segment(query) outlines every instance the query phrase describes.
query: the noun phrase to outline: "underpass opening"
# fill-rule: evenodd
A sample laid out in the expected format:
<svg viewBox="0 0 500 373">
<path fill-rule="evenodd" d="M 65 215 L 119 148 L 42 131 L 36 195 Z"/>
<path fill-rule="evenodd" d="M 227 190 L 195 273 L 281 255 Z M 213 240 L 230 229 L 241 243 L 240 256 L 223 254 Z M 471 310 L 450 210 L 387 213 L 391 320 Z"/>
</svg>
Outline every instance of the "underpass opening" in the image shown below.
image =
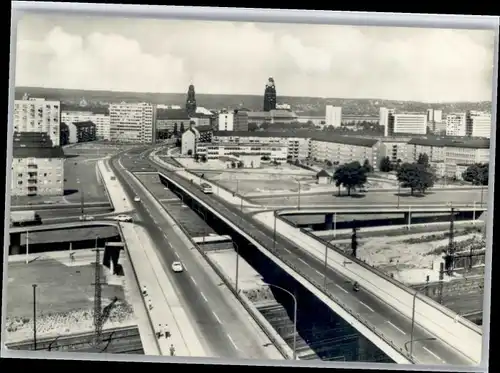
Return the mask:
<svg viewBox="0 0 500 373">
<path fill-rule="evenodd" d="M 235 231 L 224 222 L 208 210 L 202 207 L 195 199 L 190 197 L 160 176 L 161 182 L 181 197 L 186 205 L 202 217 L 205 221 L 218 235 L 230 235 L 240 256 L 260 274 L 263 282 L 284 288 L 294 294 L 297 300 L 297 353 L 303 359 L 318 358 L 325 361 L 350 361 L 395 363 L 386 354 L 323 303 L 285 271 L 278 266 L 242 235 Z M 294 302 L 292 297 L 284 291 L 271 286 L 270 290 L 278 303 L 279 307 L 261 307 L 259 310 L 289 345 L 293 349 L 293 328 Z M 262 283 L 256 278 L 256 284 Z"/>
</svg>

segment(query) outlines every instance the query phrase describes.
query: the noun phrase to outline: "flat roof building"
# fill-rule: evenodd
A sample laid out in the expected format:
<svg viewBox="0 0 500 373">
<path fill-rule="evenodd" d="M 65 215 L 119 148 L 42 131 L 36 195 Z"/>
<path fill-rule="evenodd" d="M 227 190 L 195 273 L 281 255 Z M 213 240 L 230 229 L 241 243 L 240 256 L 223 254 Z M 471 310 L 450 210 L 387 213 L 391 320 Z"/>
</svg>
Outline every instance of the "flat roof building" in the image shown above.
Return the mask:
<svg viewBox="0 0 500 373">
<path fill-rule="evenodd" d="M 154 116 L 153 105 L 149 103 L 127 103 L 123 102 L 119 104 L 111 104 L 109 108 L 110 116 L 110 140 L 113 141 L 125 143 L 150 144 L 153 142 L 153 134 Z"/>
<path fill-rule="evenodd" d="M 42 98 L 31 98 L 25 97 L 25 100 L 15 100 L 13 119 L 15 132 L 43 132 L 47 133 L 52 141 L 53 146 L 59 146 L 60 136 L 60 101 L 53 100 L 49 101 Z"/>
</svg>

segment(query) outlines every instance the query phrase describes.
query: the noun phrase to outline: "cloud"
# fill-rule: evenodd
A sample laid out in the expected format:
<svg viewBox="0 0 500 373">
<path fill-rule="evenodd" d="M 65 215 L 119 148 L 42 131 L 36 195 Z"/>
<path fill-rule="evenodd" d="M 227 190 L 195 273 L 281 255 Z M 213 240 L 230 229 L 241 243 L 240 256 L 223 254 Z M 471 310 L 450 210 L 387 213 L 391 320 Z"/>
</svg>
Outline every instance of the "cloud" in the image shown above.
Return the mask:
<svg viewBox="0 0 500 373">
<path fill-rule="evenodd" d="M 492 95 L 493 53 L 494 33 L 487 31 L 310 25 L 273 24 L 129 19 L 106 22 L 106 18 L 97 17 L 80 22 L 60 19 L 37 23 L 26 19 L 21 22 L 17 52 L 16 85 L 155 92 L 184 92 L 192 82 L 199 93 L 241 93 L 262 94 L 267 77 L 274 76 L 279 95 L 396 99 L 426 101 L 467 101 L 490 100 Z"/>
</svg>

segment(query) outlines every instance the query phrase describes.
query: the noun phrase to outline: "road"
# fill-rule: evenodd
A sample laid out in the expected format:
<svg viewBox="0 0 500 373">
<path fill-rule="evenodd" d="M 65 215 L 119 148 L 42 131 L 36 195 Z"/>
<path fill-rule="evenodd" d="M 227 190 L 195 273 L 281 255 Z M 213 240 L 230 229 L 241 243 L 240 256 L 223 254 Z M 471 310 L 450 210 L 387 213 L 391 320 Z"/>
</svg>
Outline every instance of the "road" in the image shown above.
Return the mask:
<svg viewBox="0 0 500 373">
<path fill-rule="evenodd" d="M 328 289 L 336 295 L 344 304 L 367 320 L 388 338 L 401 348 L 410 342 L 411 320 L 397 312 L 392 307 L 365 291 L 353 292 L 351 283 L 348 279 L 343 277 L 329 267 L 326 272 L 327 276 Z M 167 170 L 159 165 L 155 164 L 157 168 L 170 177 L 200 199 L 205 201 L 213 210 L 217 211 L 231 221 L 241 221 L 240 228 L 259 242 L 264 247 L 273 247 L 272 233 L 250 217 L 240 212 L 239 208 L 225 203 L 214 194 L 210 195 L 203 194 L 198 188 L 174 173 Z M 419 341 L 414 343 L 413 353 L 416 361 L 429 364 L 444 364 L 471 365 L 471 361 L 439 340 L 436 339 L 416 324 L 413 338 Z M 282 237 L 278 237 L 276 248 L 279 256 L 292 264 L 308 277 L 318 283 L 322 283 L 324 278 L 324 264 L 306 253 L 292 242 L 287 240 Z"/>
<path fill-rule="evenodd" d="M 43 223 L 49 223 L 53 224 L 59 221 L 69 222 L 78 220 L 82 213 L 80 208 L 73 208 L 71 209 L 45 210 L 41 210 L 37 211 L 41 218 Z M 84 208 L 85 215 L 89 215 L 97 217 L 110 216 L 116 215 L 110 208 L 94 207 Z"/>
<path fill-rule="evenodd" d="M 209 345 L 212 352 L 215 356 L 231 358 L 265 358 L 262 344 L 254 339 L 254 333 L 247 327 L 245 322 L 226 298 L 218 284 L 212 280 L 190 250 L 177 235 L 164 216 L 149 199 L 144 189 L 138 187 L 127 173 L 120 171 L 119 158 L 113 158 L 111 164 L 112 168 L 128 195 L 132 197 L 136 195 L 141 198 L 141 202 L 136 204 L 136 214 L 145 226 L 161 257 L 167 274 L 180 292 L 180 296 L 188 307 L 186 308 Z M 181 260 L 185 267 L 185 272 L 177 274 L 171 274 L 170 263 Z"/>
<path fill-rule="evenodd" d="M 397 207 L 398 199 L 394 193 L 380 192 L 368 192 L 365 196 L 356 197 L 338 196 L 335 194 L 300 195 L 300 205 L 316 205 L 320 206 L 338 204 L 342 204 L 346 205 L 353 204 L 393 204 Z M 441 204 L 449 202 L 456 204 L 471 204 L 475 201 L 479 206 L 481 199 L 481 190 L 463 190 L 447 191 L 433 190 L 423 197 L 400 196 L 399 201 L 400 205 L 431 205 L 437 203 Z M 256 204 L 267 206 L 285 207 L 286 206 L 297 206 L 299 200 L 298 196 L 281 196 L 277 195 L 272 198 L 265 197 L 263 198 L 249 198 L 248 200 Z M 486 188 L 483 192 L 483 203 L 486 204 L 488 200 L 488 194 Z"/>
</svg>

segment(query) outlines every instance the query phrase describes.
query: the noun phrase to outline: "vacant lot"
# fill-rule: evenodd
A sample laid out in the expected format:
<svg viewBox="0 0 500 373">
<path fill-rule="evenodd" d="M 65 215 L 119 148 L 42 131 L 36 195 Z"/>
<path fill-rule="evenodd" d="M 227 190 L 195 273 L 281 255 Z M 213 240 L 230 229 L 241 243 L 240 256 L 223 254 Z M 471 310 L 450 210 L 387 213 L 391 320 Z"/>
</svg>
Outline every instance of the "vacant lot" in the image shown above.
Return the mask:
<svg viewBox="0 0 500 373">
<path fill-rule="evenodd" d="M 26 264 L 22 262 L 9 263 L 8 268 L 7 303 L 7 316 L 6 329 L 9 340 L 17 340 L 31 337 L 33 330 L 33 284 L 36 284 L 36 304 L 37 332 L 40 336 L 54 334 L 66 334 L 79 331 L 92 329 L 92 311 L 94 304 L 94 285 L 95 267 L 91 264 L 93 253 L 89 250 L 88 260 L 84 260 L 81 265 L 70 266 L 62 260 L 52 259 L 42 259 Z M 117 324 L 132 318 L 132 310 L 125 300 L 123 289 L 121 285 L 102 285 L 102 306 L 106 307 L 116 298 L 116 302 L 106 309 L 107 322 Z M 102 281 L 106 278 L 102 272 Z"/>
<path fill-rule="evenodd" d="M 357 253 L 358 258 L 387 273 L 393 275 L 395 279 L 407 284 L 424 283 L 428 275 L 431 282 L 439 280 L 439 263 L 443 261 L 443 254 L 449 243 L 449 239 L 447 231 L 442 232 L 420 233 L 396 236 L 381 236 L 360 238 Z M 458 251 L 467 250 L 472 246 L 485 248 L 485 244 L 480 233 L 470 228 L 457 228 L 454 240 Z M 350 240 L 335 240 L 341 248 L 350 251 Z"/>
</svg>

